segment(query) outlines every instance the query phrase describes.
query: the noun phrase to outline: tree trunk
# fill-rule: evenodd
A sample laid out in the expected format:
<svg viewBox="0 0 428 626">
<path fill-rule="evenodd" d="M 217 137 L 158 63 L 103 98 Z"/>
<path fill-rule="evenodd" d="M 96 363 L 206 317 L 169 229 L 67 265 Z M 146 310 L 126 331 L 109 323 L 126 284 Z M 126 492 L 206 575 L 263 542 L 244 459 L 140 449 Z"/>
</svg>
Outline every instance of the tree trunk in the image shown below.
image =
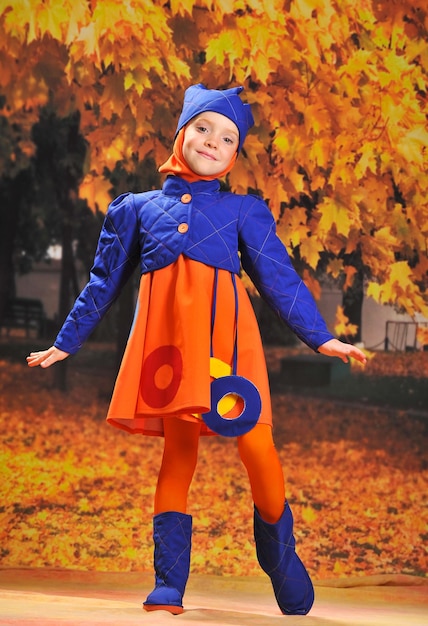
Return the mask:
<svg viewBox="0 0 428 626">
<path fill-rule="evenodd" d="M 362 332 L 362 311 L 364 296 L 364 274 L 361 268 L 356 272 L 352 286 L 346 290 L 343 294 L 342 304 L 345 315 L 349 318 L 349 322 L 356 325 L 359 328 L 353 336 L 347 335 L 346 340 L 355 343 L 361 342 Z"/>
<path fill-rule="evenodd" d="M 73 250 L 72 246 L 73 240 L 73 231 L 72 220 L 74 211 L 73 208 L 72 200 L 67 200 L 68 210 L 64 216 L 62 227 L 62 253 L 59 302 L 59 325 L 61 326 L 65 320 L 70 310 L 74 293 L 75 270 Z M 67 360 L 56 363 L 54 377 L 54 387 L 62 391 L 67 391 Z"/>
<path fill-rule="evenodd" d="M 20 179 L 19 174 L 15 180 L 5 179 L 0 190 L 0 320 L 2 317 L 7 300 L 15 295 L 15 270 L 13 258 L 15 240 L 19 218 L 20 210 L 20 204 L 19 191 L 21 190 Z"/>
</svg>

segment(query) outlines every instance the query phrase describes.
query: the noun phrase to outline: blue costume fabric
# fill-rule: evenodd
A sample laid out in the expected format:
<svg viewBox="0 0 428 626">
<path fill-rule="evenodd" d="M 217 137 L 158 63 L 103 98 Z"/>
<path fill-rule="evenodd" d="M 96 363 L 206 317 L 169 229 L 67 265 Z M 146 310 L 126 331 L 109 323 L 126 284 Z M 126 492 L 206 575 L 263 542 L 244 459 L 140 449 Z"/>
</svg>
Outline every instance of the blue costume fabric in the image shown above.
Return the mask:
<svg viewBox="0 0 428 626">
<path fill-rule="evenodd" d="M 238 274 L 242 265 L 261 295 L 303 342 L 316 351 L 320 345 L 333 338 L 319 312 L 313 297 L 295 270 L 285 247 L 276 234 L 275 222 L 265 202 L 258 196 L 221 192 L 218 180 L 189 183 L 178 177 L 172 176 L 166 179 L 162 189 L 138 194 L 124 194 L 115 199 L 109 207 L 101 233 L 89 282 L 80 294 L 56 339 L 55 346 L 71 354 L 76 353 L 118 296 L 123 286 L 139 263 L 142 274 L 155 271 L 172 263 L 182 254 L 196 261 Z"/>
</svg>

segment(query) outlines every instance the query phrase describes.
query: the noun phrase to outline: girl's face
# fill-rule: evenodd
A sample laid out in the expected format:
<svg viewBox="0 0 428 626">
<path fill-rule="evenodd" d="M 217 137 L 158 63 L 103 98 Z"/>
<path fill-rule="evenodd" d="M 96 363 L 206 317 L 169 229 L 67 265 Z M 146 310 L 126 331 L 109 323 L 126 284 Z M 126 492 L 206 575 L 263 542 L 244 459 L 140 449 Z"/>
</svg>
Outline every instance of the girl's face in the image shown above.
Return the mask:
<svg viewBox="0 0 428 626">
<path fill-rule="evenodd" d="M 201 176 L 215 176 L 226 169 L 238 149 L 239 141 L 239 132 L 237 126 L 227 117 L 215 112 L 208 111 L 197 116 L 190 121 L 185 129 L 182 151 L 186 162 L 193 172 Z"/>
</svg>

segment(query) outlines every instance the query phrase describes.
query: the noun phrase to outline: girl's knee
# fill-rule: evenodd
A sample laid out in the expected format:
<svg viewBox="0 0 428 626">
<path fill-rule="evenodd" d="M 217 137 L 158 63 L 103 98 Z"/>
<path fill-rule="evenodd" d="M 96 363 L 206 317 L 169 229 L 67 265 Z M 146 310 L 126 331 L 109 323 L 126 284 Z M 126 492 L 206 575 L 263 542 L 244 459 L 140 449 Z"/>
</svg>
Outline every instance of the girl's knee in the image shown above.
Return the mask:
<svg viewBox="0 0 428 626">
<path fill-rule="evenodd" d="M 245 464 L 246 457 L 265 459 L 267 454 L 270 457 L 276 455 L 276 451 L 272 435 L 272 428 L 266 424 L 257 424 L 253 429 L 244 435 L 238 437 L 238 448 L 241 459 Z"/>
<path fill-rule="evenodd" d="M 164 421 L 164 450 L 162 464 L 162 469 L 174 472 L 179 476 L 183 476 L 193 475 L 196 466 L 198 454 L 200 427 L 198 424 L 177 418 L 166 418 Z"/>
</svg>

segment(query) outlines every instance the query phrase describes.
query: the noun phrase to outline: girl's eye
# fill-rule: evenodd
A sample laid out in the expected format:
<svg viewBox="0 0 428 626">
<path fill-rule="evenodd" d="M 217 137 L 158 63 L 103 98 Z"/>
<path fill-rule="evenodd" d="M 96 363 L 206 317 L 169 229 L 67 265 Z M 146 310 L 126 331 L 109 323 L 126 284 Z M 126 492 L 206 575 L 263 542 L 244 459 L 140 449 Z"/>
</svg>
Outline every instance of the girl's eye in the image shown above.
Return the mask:
<svg viewBox="0 0 428 626">
<path fill-rule="evenodd" d="M 233 144 L 233 140 L 230 138 L 226 137 L 224 140 L 225 142 L 229 144 Z"/>
<path fill-rule="evenodd" d="M 198 131 L 202 132 L 206 132 L 207 130 L 207 128 L 202 126 L 198 126 L 197 129 Z"/>
</svg>

